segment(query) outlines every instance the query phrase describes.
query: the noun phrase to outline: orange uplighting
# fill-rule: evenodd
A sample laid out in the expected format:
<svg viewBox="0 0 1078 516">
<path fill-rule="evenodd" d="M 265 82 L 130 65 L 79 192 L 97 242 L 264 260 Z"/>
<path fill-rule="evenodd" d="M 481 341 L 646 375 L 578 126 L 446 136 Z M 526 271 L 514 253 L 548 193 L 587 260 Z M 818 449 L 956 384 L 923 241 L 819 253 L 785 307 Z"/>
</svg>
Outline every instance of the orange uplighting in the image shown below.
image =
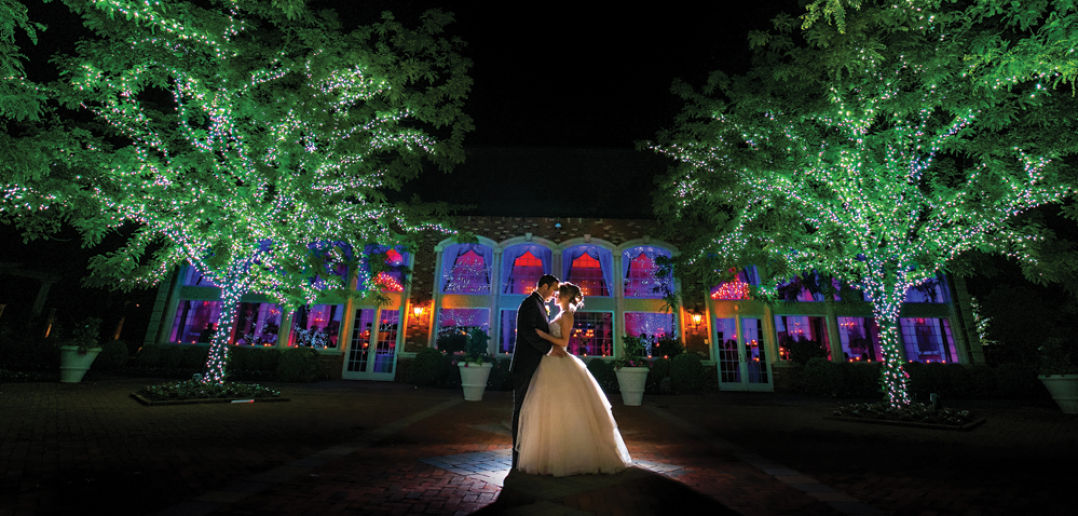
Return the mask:
<svg viewBox="0 0 1078 516">
<path fill-rule="evenodd" d="M 416 304 L 418 305 L 413 305 L 412 310 L 413 315 L 417 317 L 420 317 L 425 311 L 424 307 L 421 305 Z"/>
<path fill-rule="evenodd" d="M 699 326 L 702 321 L 702 315 L 698 313 L 693 313 L 691 319 L 692 317 L 692 321 L 695 326 Z"/>
</svg>

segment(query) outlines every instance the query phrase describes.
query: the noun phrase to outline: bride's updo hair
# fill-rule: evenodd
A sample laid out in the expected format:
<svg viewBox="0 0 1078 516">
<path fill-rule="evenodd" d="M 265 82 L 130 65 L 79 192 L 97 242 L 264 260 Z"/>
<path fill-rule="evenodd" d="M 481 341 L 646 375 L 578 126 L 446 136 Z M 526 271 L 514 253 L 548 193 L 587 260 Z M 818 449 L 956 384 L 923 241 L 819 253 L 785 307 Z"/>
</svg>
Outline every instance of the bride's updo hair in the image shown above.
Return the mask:
<svg viewBox="0 0 1078 516">
<path fill-rule="evenodd" d="M 564 296 L 570 298 L 570 310 L 575 311 L 583 307 L 583 297 L 580 289 L 577 285 L 567 282 L 565 282 L 560 284 L 558 288 L 559 294 L 559 298 Z"/>
</svg>

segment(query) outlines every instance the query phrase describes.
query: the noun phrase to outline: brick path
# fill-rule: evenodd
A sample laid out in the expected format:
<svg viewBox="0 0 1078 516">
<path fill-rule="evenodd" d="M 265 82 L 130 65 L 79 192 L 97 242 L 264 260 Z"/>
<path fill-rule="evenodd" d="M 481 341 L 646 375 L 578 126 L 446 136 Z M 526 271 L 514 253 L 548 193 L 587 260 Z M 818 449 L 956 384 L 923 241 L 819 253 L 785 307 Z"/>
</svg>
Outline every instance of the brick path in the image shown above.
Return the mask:
<svg viewBox="0 0 1078 516">
<path fill-rule="evenodd" d="M 506 473 L 510 440 L 506 426 L 511 410 L 511 393 L 489 392 L 482 403 L 462 402 L 457 391 L 416 389 L 398 384 L 347 381 L 277 385 L 292 402 L 258 404 L 143 407 L 126 396 L 151 380 L 114 379 L 75 385 L 39 383 L 0 384 L 0 516 L 100 511 L 109 514 L 462 514 L 471 512 L 529 514 L 648 514 L 677 510 L 723 514 L 936 514 L 1065 513 L 1074 480 L 1073 474 L 1050 475 L 1034 468 L 1078 455 L 1078 418 L 1061 415 L 1051 407 L 984 406 L 989 422 L 972 432 L 944 432 L 823 420 L 833 402 L 767 394 L 646 397 L 644 407 L 615 407 L 615 414 L 637 467 L 617 475 L 556 478 Z"/>
</svg>

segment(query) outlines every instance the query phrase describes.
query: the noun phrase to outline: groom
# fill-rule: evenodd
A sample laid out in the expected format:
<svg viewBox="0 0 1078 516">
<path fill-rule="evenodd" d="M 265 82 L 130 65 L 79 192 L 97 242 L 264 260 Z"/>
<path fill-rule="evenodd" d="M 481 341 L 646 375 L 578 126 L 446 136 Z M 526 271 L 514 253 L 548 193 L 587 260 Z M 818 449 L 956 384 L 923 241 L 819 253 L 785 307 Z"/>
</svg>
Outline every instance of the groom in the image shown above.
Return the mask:
<svg viewBox="0 0 1078 516">
<path fill-rule="evenodd" d="M 540 337 L 536 332 L 537 328 L 549 333 L 545 304 L 558 292 L 559 279 L 547 273 L 538 280 L 537 287 L 520 305 L 517 312 L 516 341 L 509 372 L 514 388 L 514 407 L 512 423 L 512 439 L 513 443 L 512 462 L 512 469 L 516 470 L 518 460 L 517 439 L 520 411 L 531 380 L 543 356 L 551 350 L 552 344 Z"/>
</svg>

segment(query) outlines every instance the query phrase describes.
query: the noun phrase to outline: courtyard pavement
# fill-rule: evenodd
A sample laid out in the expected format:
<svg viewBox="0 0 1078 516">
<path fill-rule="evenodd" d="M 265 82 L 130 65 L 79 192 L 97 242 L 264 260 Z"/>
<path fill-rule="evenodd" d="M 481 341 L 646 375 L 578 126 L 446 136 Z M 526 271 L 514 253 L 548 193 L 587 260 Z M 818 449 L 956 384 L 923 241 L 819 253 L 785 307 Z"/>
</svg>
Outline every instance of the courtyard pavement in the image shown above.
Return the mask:
<svg viewBox="0 0 1078 516">
<path fill-rule="evenodd" d="M 509 472 L 511 392 L 488 392 L 482 402 L 464 402 L 457 390 L 421 389 L 394 383 L 334 381 L 309 384 L 271 384 L 292 401 L 243 404 L 209 404 L 145 407 L 128 396 L 141 386 L 161 380 L 114 377 L 77 383 L 0 383 L 0 516 L 75 513 L 188 515 L 339 514 L 747 514 L 1073 514 L 1078 420 L 1045 403 L 1027 406 L 1014 402 L 948 402 L 952 405 L 971 408 L 986 418 L 986 424 L 965 432 L 854 423 L 824 419 L 838 401 L 767 393 L 720 393 L 690 396 L 646 396 L 643 407 L 623 407 L 615 395 L 613 410 L 635 465 L 618 475 L 585 475 L 557 478 Z"/>
</svg>

